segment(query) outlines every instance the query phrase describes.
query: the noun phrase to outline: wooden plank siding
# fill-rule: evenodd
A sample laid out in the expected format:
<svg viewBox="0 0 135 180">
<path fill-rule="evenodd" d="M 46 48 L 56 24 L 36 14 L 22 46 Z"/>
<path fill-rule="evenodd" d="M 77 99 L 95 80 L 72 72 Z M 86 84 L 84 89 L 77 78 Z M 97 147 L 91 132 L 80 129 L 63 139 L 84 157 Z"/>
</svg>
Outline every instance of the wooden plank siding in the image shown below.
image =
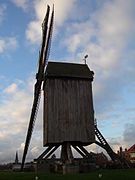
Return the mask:
<svg viewBox="0 0 135 180">
<path fill-rule="evenodd" d="M 64 142 L 64 141 L 80 143 L 80 142 L 85 145 L 87 145 L 95 141 L 94 124 L 94 114 L 92 94 L 92 84 L 90 79 L 64 78 L 57 78 L 53 77 L 49 78 L 48 76 L 44 85 L 44 121 L 43 142 L 44 146 L 48 145 L 49 144 L 55 144 Z"/>
</svg>

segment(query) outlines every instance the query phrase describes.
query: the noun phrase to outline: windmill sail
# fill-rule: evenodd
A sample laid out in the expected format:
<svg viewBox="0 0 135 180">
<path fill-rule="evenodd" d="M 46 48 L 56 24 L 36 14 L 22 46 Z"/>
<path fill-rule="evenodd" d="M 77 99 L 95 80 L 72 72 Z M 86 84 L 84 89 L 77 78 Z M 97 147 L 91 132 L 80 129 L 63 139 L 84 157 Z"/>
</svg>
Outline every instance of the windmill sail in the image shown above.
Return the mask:
<svg viewBox="0 0 135 180">
<path fill-rule="evenodd" d="M 24 165 L 25 161 L 29 146 L 33 130 L 39 105 L 41 93 L 41 88 L 43 80 L 44 74 L 45 66 L 47 63 L 49 56 L 50 47 L 51 43 L 52 31 L 53 27 L 54 9 L 53 7 L 50 23 L 49 28 L 48 30 L 49 15 L 50 11 L 50 7 L 48 6 L 47 5 L 47 10 L 42 26 L 42 43 L 40 52 L 39 57 L 39 62 L 38 71 L 36 75 L 36 78 L 37 80 L 35 84 L 34 94 L 34 98 L 32 107 L 30 119 L 27 133 L 24 150 L 22 160 L 21 170 L 23 170 Z"/>
</svg>

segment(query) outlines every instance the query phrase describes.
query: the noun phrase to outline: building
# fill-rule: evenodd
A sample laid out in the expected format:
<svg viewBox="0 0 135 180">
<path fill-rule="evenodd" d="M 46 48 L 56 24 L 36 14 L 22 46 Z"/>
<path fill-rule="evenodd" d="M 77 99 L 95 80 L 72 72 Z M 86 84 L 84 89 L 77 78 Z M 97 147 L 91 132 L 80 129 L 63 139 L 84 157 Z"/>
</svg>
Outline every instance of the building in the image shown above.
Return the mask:
<svg viewBox="0 0 135 180">
<path fill-rule="evenodd" d="M 127 148 L 123 151 L 122 147 L 120 147 L 120 149 L 117 153 L 120 157 L 124 158 L 132 163 L 135 163 L 135 144 L 128 149 Z"/>
<path fill-rule="evenodd" d="M 129 158 L 132 163 L 135 163 L 135 143 L 134 145 L 130 147 L 127 151 L 128 155 L 129 153 Z"/>
<path fill-rule="evenodd" d="M 12 170 L 15 171 L 20 171 L 21 167 L 21 163 L 19 163 L 18 154 L 18 152 L 16 152 L 15 159 L 15 161 L 12 166 Z"/>
</svg>

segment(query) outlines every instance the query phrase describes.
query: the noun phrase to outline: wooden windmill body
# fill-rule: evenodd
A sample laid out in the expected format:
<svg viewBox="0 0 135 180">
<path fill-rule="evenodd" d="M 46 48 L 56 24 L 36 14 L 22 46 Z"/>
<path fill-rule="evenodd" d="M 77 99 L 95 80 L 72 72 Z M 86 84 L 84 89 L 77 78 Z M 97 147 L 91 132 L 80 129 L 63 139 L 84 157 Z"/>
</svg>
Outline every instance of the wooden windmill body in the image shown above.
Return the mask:
<svg viewBox="0 0 135 180">
<path fill-rule="evenodd" d="M 83 64 L 61 63 L 53 62 L 49 62 L 46 71 L 44 86 L 44 137 L 44 146 L 49 145 L 56 144 L 60 144 L 64 142 L 75 143 L 73 144 L 79 145 L 77 144 L 88 145 L 95 141 L 94 124 L 94 112 L 93 108 L 92 89 L 93 72 L 89 70 L 88 66 Z"/>
</svg>

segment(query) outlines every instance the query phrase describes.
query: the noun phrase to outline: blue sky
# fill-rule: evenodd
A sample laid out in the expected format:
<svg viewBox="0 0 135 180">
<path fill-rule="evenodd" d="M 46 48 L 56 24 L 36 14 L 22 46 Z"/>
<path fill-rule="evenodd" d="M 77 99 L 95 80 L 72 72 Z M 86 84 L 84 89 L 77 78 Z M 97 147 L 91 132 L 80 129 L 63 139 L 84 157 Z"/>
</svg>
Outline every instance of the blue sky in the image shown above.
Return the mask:
<svg viewBox="0 0 135 180">
<path fill-rule="evenodd" d="M 41 42 L 41 26 L 45 13 L 47 4 L 52 5 L 53 2 L 55 6 L 55 20 L 51 51 L 50 56 L 50 60 L 83 63 L 83 57 L 87 54 L 89 55 L 87 63 L 91 70 L 95 71 L 93 86 L 95 116 L 98 121 L 98 126 L 100 130 L 115 151 L 121 146 L 128 148 L 135 143 L 134 139 L 135 135 L 135 77 L 135 25 L 135 0 L 126 1 L 120 0 L 83 0 L 85 1 L 77 0 L 18 0 L 1 0 L 0 3 L 0 88 L 0 162 L 6 162 L 13 161 L 15 156 L 15 151 L 18 150 L 20 158 L 21 159 L 31 108 L 33 97 L 33 87 L 37 68 L 38 54 Z M 42 142 L 42 98 L 40 107 L 28 155 L 28 159 L 37 157 L 43 151 Z M 97 151 L 97 147 L 94 146 L 87 149 Z"/>
</svg>

